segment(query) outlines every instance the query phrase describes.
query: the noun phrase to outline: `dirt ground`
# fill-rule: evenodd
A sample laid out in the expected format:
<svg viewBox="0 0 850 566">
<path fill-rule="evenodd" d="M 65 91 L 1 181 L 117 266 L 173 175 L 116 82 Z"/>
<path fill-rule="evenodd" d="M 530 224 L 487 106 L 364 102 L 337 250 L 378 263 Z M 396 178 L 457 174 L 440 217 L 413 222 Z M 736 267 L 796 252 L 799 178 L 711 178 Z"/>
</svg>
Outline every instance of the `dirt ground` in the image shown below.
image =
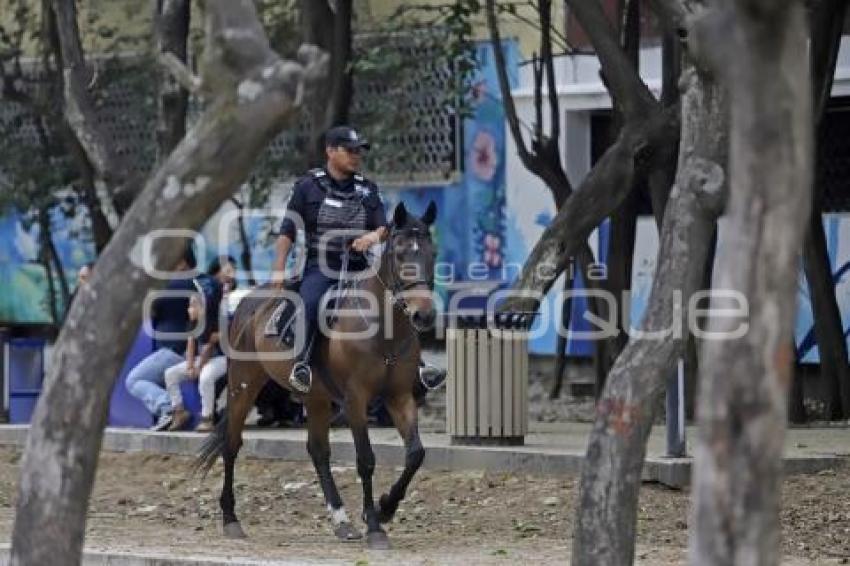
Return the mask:
<svg viewBox="0 0 850 566">
<path fill-rule="evenodd" d="M 236 542 L 222 540 L 217 499 L 221 480 L 220 465 L 203 481 L 187 476 L 189 458 L 135 453 L 104 453 L 101 460 L 89 515 L 87 547 L 97 550 L 150 552 L 175 556 L 206 555 L 276 559 L 338 560 L 350 564 L 462 564 L 567 563 L 576 492 L 576 479 L 470 472 L 440 473 L 426 470 L 417 476 L 393 524 L 387 528 L 394 550 L 382 553 L 367 551 L 363 542 L 340 544 L 332 535 L 311 465 L 298 463 L 243 459 L 237 464 L 237 510 L 250 539 Z M 784 548 L 788 564 L 850 564 L 850 467 L 838 471 L 790 478 L 785 483 Z M 644 485 L 641 495 L 638 536 L 638 563 L 652 565 L 681 563 L 686 556 L 688 492 L 673 491 L 654 485 Z M 0 447 L 0 542 L 10 539 L 19 451 Z M 357 516 L 362 496 L 353 467 L 333 468 L 352 519 Z M 380 493 L 398 473 L 395 469 L 378 466 L 376 492 Z"/>
</svg>

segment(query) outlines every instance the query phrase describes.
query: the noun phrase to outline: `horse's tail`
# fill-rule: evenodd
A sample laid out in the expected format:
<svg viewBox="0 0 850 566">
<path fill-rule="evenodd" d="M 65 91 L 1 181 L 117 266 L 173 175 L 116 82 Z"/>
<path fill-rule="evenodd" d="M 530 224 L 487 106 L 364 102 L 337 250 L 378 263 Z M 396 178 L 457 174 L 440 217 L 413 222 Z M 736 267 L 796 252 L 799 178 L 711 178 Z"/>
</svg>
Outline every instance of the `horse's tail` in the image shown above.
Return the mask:
<svg viewBox="0 0 850 566">
<path fill-rule="evenodd" d="M 220 455 L 222 455 L 226 444 L 226 436 L 228 424 L 228 418 L 226 412 L 218 423 L 214 431 L 210 433 L 203 442 L 198 454 L 192 465 L 192 473 L 196 474 L 200 473 L 201 477 L 205 477 L 213 466 Z"/>
</svg>

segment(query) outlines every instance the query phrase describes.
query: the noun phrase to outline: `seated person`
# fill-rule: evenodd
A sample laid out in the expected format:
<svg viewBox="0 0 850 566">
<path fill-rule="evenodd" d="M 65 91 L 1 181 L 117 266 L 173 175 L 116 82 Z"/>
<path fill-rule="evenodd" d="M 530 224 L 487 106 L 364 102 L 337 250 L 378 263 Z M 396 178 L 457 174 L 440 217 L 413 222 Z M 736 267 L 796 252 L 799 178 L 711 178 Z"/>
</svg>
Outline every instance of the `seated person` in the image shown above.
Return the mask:
<svg viewBox="0 0 850 566">
<path fill-rule="evenodd" d="M 156 420 L 153 430 L 165 430 L 172 422 L 172 409 L 168 394 L 164 388 L 164 373 L 166 369 L 182 361 L 186 346 L 186 339 L 160 339 L 156 333 L 167 333 L 177 335 L 186 332 L 188 324 L 187 310 L 188 306 L 188 294 L 195 289 L 192 279 L 172 279 L 165 290 L 185 292 L 185 296 L 161 297 L 155 300 L 152 306 L 152 317 L 151 324 L 154 331 L 154 351 L 138 363 L 127 375 L 125 384 L 129 393 L 141 401 Z M 195 268 L 196 262 L 191 245 L 187 245 L 182 259 L 176 267 L 176 271 L 187 271 Z"/>
<path fill-rule="evenodd" d="M 234 259 L 228 257 L 214 259 L 207 274 L 196 279 L 199 292 L 190 298 L 188 311 L 189 320 L 195 323 L 201 319 L 204 323 L 203 333 L 197 339 L 193 336 L 189 337 L 186 349 L 186 359 L 165 370 L 165 386 L 170 398 L 174 418 L 168 430 L 183 430 L 192 418 L 183 405 L 183 397 L 180 391 L 180 381 L 198 379 L 198 389 L 201 395 L 201 419 L 195 430 L 199 432 L 210 432 L 213 428 L 213 416 L 215 412 L 216 390 L 216 382 L 227 374 L 227 358 L 222 352 L 219 346 L 219 312 L 226 290 L 233 286 Z"/>
<path fill-rule="evenodd" d="M 173 420 L 168 430 L 175 431 L 184 429 L 191 419 L 190 413 L 185 409 L 179 383 L 185 380 L 198 380 L 201 399 L 201 419 L 195 429 L 199 432 L 210 432 L 213 428 L 213 418 L 216 398 L 215 394 L 216 382 L 227 374 L 227 359 L 219 349 L 217 321 L 221 296 L 220 292 L 205 301 L 204 294 L 198 293 L 190 298 L 188 312 L 189 320 L 195 323 L 200 320 L 205 321 L 204 330 L 200 337 L 189 336 L 185 360 L 165 370 L 165 384 L 170 398 L 173 415 Z M 215 288 L 221 290 L 216 282 Z"/>
</svg>

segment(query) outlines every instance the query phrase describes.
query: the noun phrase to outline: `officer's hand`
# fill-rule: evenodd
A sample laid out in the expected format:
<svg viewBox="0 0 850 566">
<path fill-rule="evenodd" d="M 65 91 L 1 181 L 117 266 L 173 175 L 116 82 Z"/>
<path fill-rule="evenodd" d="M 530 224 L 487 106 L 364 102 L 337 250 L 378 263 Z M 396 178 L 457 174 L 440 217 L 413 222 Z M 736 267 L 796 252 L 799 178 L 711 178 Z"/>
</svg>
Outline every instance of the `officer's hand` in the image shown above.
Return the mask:
<svg viewBox="0 0 850 566">
<path fill-rule="evenodd" d="M 358 252 L 363 253 L 369 250 L 370 247 L 376 243 L 375 239 L 372 234 L 367 234 L 356 239 L 352 243 L 352 249 Z"/>
<path fill-rule="evenodd" d="M 278 276 L 273 276 L 272 280 L 270 285 L 272 289 L 277 290 L 282 290 L 284 287 L 284 282 L 285 276 L 282 274 Z"/>
</svg>

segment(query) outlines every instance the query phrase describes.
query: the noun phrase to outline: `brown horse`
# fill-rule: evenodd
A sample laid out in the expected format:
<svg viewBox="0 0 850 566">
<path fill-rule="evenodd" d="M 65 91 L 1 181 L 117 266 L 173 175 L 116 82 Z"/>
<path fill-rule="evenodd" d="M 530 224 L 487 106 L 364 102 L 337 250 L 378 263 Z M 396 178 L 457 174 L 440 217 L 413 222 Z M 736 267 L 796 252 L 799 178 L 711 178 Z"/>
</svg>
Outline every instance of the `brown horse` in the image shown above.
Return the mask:
<svg viewBox="0 0 850 566">
<path fill-rule="evenodd" d="M 431 325 L 436 318 L 431 293 L 433 287 L 435 254 L 429 228 L 437 214 L 433 201 L 421 218 L 410 215 L 402 203 L 395 208 L 387 242 L 379 261 L 356 282 L 357 291 L 337 298 L 337 309 L 346 309 L 347 316 L 337 318 L 331 335 L 318 341 L 312 357 L 313 385 L 304 398 L 308 424 L 307 450 L 314 464 L 337 537 L 343 540 L 360 539 L 361 535 L 349 521 L 331 472 L 329 433 L 333 401 L 339 403 L 346 415 L 355 442 L 357 471 L 363 487 L 363 519 L 367 526 L 367 543 L 370 548 L 389 548 L 389 541 L 380 524 L 391 520 L 412 478 L 423 461 L 425 451 L 418 433 L 416 404 L 412 392 L 418 373 L 419 347 L 418 330 Z M 244 353 L 280 354 L 283 348 L 279 337 L 268 336 L 264 329 L 282 299 L 267 292 L 244 298 L 237 308 L 229 330 L 229 347 L 241 355 L 229 353 L 227 414 L 205 442 L 197 461 L 197 468 L 208 471 L 220 453 L 224 462 L 224 481 L 220 500 L 226 537 L 237 538 L 245 536 L 234 510 L 234 463 L 241 445 L 244 423 L 257 395 L 269 378 L 287 388 L 292 359 L 245 359 Z M 380 394 L 384 398 L 388 412 L 404 442 L 406 454 L 404 471 L 388 492 L 380 497 L 377 508 L 373 499 L 372 480 L 375 462 L 367 427 L 367 411 L 370 401 Z M 362 296 L 365 292 L 378 299 L 379 312 L 365 313 Z M 369 326 L 373 333 L 363 332 Z"/>
</svg>

